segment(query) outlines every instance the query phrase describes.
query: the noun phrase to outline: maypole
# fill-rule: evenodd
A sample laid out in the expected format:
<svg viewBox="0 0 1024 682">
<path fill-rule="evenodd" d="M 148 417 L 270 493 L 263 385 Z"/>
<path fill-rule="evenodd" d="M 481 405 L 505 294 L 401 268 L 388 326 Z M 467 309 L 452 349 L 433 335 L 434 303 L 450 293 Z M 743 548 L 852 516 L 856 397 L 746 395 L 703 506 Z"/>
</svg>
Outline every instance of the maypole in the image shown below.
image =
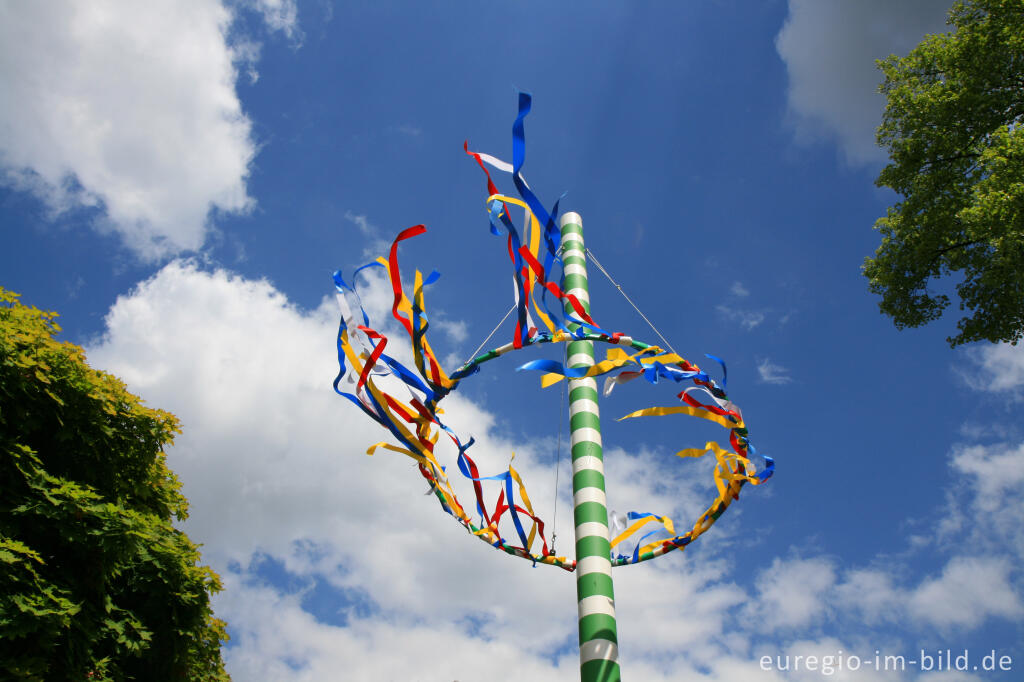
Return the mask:
<svg viewBox="0 0 1024 682">
<path fill-rule="evenodd" d="M 569 393 L 575 536 L 581 682 L 610 682 L 620 680 L 608 520 L 604 482 L 604 473 L 597 386 L 594 377 L 569 380 Z M 560 221 L 562 245 L 563 289 L 567 295 L 573 294 L 589 315 L 590 309 L 582 219 L 577 213 L 563 214 Z M 577 340 L 568 344 L 566 351 L 566 366 L 573 369 L 591 367 L 595 364 L 593 342 L 589 340 Z M 566 301 L 565 314 L 573 314 L 573 307 Z M 569 324 L 573 331 L 579 325 Z"/>
<path fill-rule="evenodd" d="M 440 274 L 415 272 L 411 288 L 404 285 L 398 255 L 400 244 L 427 231 L 423 224 L 399 232 L 386 257 L 356 269 L 348 283 L 340 271 L 333 273 L 341 314 L 337 339 L 339 369 L 333 389 L 387 430 L 394 441 L 370 445 L 367 455 L 383 449 L 412 458 L 442 509 L 474 536 L 506 554 L 576 572 L 581 680 L 585 682 L 615 682 L 620 680 L 612 568 L 637 564 L 688 546 L 720 518 L 747 483 L 758 486 L 771 477 L 775 465 L 769 456 L 759 470 L 742 413 L 725 392 L 725 362 L 709 354 L 723 368 L 721 385 L 698 366 L 672 351 L 599 326 L 591 316 L 581 216 L 570 212 L 558 219 L 558 201 L 549 213 L 521 176 L 526 147 L 523 120 L 532 106 L 529 94 L 519 93 L 519 115 L 513 126 L 513 164 L 464 148 L 487 175 L 486 209 L 491 233 L 502 237 L 514 270 L 516 323 L 511 341 L 478 355 L 490 339 L 490 334 L 471 359 L 448 374 L 428 342 L 424 291 Z M 522 476 L 509 464 L 495 472 L 493 463 L 479 466 L 470 451 L 474 438 L 462 438 L 442 420 L 440 402 L 486 363 L 524 349 L 551 343 L 566 343 L 565 363 L 541 357 L 519 366 L 518 370 L 543 371 L 542 387 L 568 380 L 569 395 L 576 560 L 556 555 L 545 534 L 545 523 L 532 507 Z M 675 453 L 684 459 L 713 455 L 715 495 L 709 506 L 692 524 L 687 520 L 679 532 L 671 517 L 642 508 L 625 514 L 626 528 L 610 539 L 596 379 L 603 376 L 605 395 L 617 385 L 641 378 L 653 385 L 684 385 L 676 397 L 682 404 L 638 409 L 620 418 L 688 416 L 714 422 L 728 431 L 728 448 L 714 441 Z M 366 267 L 382 268 L 394 294 L 391 312 L 411 340 L 414 364 L 407 367 L 390 354 L 387 337 L 373 326 L 357 292 L 357 275 Z M 520 199 L 500 193 L 487 167 L 512 175 Z M 473 499 L 463 505 L 456 494 L 453 478 L 472 485 Z M 526 225 L 521 232 L 511 220 L 510 206 L 525 209 Z M 594 341 L 609 345 L 605 359 L 595 364 Z M 449 439 L 455 450 L 434 450 L 441 437 Z M 561 286 L 549 280 L 561 262 Z M 547 302 L 550 295 L 563 302 L 564 313 Z M 381 380 L 406 389 L 392 395 Z M 485 499 L 485 486 L 496 498 Z"/>
</svg>

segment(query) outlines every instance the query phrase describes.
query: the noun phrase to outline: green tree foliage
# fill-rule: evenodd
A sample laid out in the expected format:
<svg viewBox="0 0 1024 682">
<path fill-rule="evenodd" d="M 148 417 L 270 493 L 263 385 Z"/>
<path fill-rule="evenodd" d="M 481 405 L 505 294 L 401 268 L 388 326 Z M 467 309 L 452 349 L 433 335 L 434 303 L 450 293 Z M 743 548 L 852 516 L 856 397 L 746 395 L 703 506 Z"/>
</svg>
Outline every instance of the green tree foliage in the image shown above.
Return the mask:
<svg viewBox="0 0 1024 682">
<path fill-rule="evenodd" d="M 59 330 L 53 314 L 19 304 L 15 294 L 0 288 L 0 678 L 26 680 L 227 680 L 219 648 L 226 638 L 225 623 L 213 617 L 209 595 L 221 588 L 217 574 L 199 564 L 199 550 L 170 520 L 186 518 L 187 506 L 178 481 L 166 464 L 163 448 L 171 443 L 179 425 L 174 415 L 145 407 L 117 378 L 87 366 L 82 348 L 53 338 Z"/>
<path fill-rule="evenodd" d="M 878 132 L 878 143 L 889 151 L 891 162 L 880 174 L 875 184 L 895 189 L 902 197 L 876 224 L 883 240 L 874 257 L 866 260 L 864 270 L 871 291 L 882 296 L 880 308 L 900 328 L 918 326 L 938 318 L 951 302 L 946 294 L 930 291 L 928 286 L 949 275 L 959 275 L 955 289 L 965 316 L 957 322 L 958 334 L 947 339 L 951 346 L 979 340 L 1016 343 L 1024 332 L 1024 72 L 1024 4 L 1019 0 L 972 0 L 955 3 L 948 16 L 952 32 L 928 36 L 904 58 L 892 56 L 878 62 L 885 79 L 879 90 L 887 97 L 887 107 Z"/>
</svg>

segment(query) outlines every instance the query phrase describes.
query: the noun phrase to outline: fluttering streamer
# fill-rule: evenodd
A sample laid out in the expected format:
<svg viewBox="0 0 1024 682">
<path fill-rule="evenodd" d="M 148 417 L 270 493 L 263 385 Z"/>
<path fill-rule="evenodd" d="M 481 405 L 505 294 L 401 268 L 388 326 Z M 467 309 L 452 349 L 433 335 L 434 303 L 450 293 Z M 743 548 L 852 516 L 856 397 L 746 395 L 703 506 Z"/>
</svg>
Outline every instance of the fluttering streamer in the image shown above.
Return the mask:
<svg viewBox="0 0 1024 682">
<path fill-rule="evenodd" d="M 491 233 L 505 237 L 514 280 L 516 322 L 511 340 L 466 362 L 449 374 L 443 369 L 427 339 L 429 322 L 425 307 L 425 288 L 439 279 L 437 270 L 426 277 L 416 270 L 410 294 L 402 280 L 398 258 L 399 244 L 427 232 L 425 226 L 417 225 L 402 231 L 393 241 L 388 256 L 361 267 L 346 281 L 339 270 L 333 277 L 341 312 L 337 343 L 339 370 L 333 389 L 389 431 L 398 444 L 381 442 L 368 447 L 367 455 L 382 449 L 410 456 L 443 509 L 472 534 L 511 555 L 573 571 L 577 563 L 550 550 L 543 520 L 535 513 L 522 478 L 511 464 L 501 473 L 484 476 L 469 452 L 475 440 L 460 437 L 442 421 L 441 401 L 490 360 L 530 346 L 584 340 L 609 344 L 606 359 L 588 368 L 573 369 L 551 359 L 532 360 L 517 369 L 543 371 L 542 387 L 551 386 L 566 378 L 605 377 L 605 396 L 620 384 L 641 377 L 653 385 L 662 380 L 690 384 L 678 394 L 681 405 L 640 409 L 621 418 L 686 415 L 714 422 L 728 431 L 728 448 L 710 440 L 703 447 L 679 450 L 679 457 L 701 457 L 710 452 L 716 460 L 713 476 L 717 495 L 688 531 L 678 535 L 672 518 L 656 513 L 631 511 L 611 523 L 622 530 L 611 541 L 612 565 L 635 564 L 684 547 L 708 530 L 738 496 L 745 483 L 761 484 L 774 473 L 774 461 L 765 455 L 759 471 L 740 409 L 726 397 L 724 360 L 711 356 L 724 370 L 721 386 L 697 365 L 659 347 L 642 342 L 620 332 L 608 333 L 589 316 L 575 296 L 562 290 L 553 274 L 560 268 L 561 233 L 557 227 L 558 201 L 547 211 L 521 175 L 525 156 L 525 118 L 531 108 L 531 96 L 520 92 L 518 115 L 513 126 L 513 164 L 464 148 L 485 173 L 488 193 L 485 206 Z M 372 327 L 358 294 L 358 277 L 363 268 L 382 268 L 393 290 L 392 313 L 411 341 L 414 370 L 385 352 L 390 339 Z M 471 514 L 457 498 L 446 468 L 435 456 L 435 446 L 443 434 L 456 446 L 456 469 L 472 484 L 475 504 Z M 487 167 L 511 174 L 519 199 L 500 193 Z M 522 208 L 526 218 L 522 236 L 512 220 L 510 207 Z M 484 481 L 498 482 L 498 496 L 489 506 L 484 496 Z M 385 378 L 404 388 L 405 396 L 396 396 L 381 388 Z M 502 521 L 510 521 L 514 538 L 502 533 Z M 625 555 L 615 548 L 633 546 Z M 560 304 L 551 305 L 549 296 Z"/>
</svg>

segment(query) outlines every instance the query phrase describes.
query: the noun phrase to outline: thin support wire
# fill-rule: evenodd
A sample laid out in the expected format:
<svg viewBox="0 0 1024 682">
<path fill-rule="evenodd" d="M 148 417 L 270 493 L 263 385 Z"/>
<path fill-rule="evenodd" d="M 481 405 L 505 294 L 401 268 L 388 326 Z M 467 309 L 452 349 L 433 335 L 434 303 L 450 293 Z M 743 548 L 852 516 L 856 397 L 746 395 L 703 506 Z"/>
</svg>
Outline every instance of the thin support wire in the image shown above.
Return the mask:
<svg viewBox="0 0 1024 682">
<path fill-rule="evenodd" d="M 555 544 L 557 536 L 557 514 L 558 506 L 559 476 L 561 465 L 561 446 L 564 423 L 565 398 L 568 391 L 568 382 L 566 381 L 565 390 L 560 391 L 560 407 L 559 422 L 556 452 L 556 468 L 554 490 L 554 509 L 552 521 L 552 530 L 551 553 L 555 555 Z"/>
<path fill-rule="evenodd" d="M 479 353 L 498 330 L 512 312 L 516 309 L 516 305 L 512 305 L 501 320 L 492 330 L 484 340 L 469 357 L 466 362 L 467 365 L 475 359 Z"/>
<path fill-rule="evenodd" d="M 589 248 L 585 248 L 586 254 L 597 267 L 624 297 L 650 327 L 665 344 L 667 348 L 677 355 L 678 354 L 669 342 L 638 307 L 626 293 L 621 285 L 618 284 L 601 264 Z"/>
</svg>

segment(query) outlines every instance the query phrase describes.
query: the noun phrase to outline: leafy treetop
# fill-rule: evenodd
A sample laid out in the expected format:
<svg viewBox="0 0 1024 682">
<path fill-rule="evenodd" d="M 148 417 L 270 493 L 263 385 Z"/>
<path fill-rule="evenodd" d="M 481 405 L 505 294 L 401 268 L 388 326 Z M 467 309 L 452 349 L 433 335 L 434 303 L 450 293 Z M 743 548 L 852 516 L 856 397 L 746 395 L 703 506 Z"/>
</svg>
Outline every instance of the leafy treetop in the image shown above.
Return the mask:
<svg viewBox="0 0 1024 682">
<path fill-rule="evenodd" d="M 955 3 L 948 16 L 952 32 L 928 36 L 905 57 L 890 56 L 878 62 L 885 79 L 879 90 L 887 97 L 887 107 L 877 135 L 879 144 L 887 149 L 891 158 L 875 184 L 893 189 L 903 197 L 875 225 L 883 237 L 874 257 L 866 259 L 864 269 L 871 291 L 882 296 L 879 306 L 899 328 L 920 326 L 939 317 L 950 303 L 948 295 L 929 290 L 929 284 L 958 272 L 960 277 L 956 290 L 964 316 L 957 324 L 958 334 L 947 339 L 951 346 L 979 340 L 1016 343 L 1024 333 L 1024 128 L 1024 5 L 1018 0 L 971 0 Z"/>
<path fill-rule="evenodd" d="M 144 406 L 115 376 L 88 367 L 81 347 L 54 339 L 60 329 L 52 314 L 19 304 L 17 295 L 0 288 L 0 677 L 30 680 L 227 680 L 219 648 L 226 636 L 225 623 L 213 617 L 209 595 L 221 588 L 217 574 L 199 564 L 199 550 L 171 521 L 185 519 L 188 505 L 162 451 L 180 428 L 174 415 Z"/>
</svg>

